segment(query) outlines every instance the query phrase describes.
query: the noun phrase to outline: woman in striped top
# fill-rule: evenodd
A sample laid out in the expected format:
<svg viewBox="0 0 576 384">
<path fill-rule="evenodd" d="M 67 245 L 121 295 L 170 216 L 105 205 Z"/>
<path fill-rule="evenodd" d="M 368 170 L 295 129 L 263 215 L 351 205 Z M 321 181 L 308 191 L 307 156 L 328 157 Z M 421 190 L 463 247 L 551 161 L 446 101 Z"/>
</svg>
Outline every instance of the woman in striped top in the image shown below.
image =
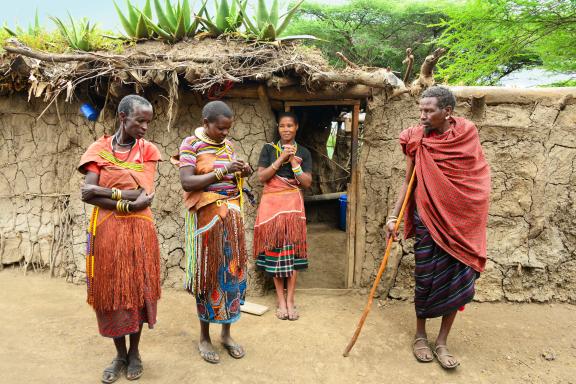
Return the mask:
<svg viewBox="0 0 576 384">
<path fill-rule="evenodd" d="M 233 340 L 230 334 L 231 324 L 240 318 L 240 306 L 244 299 L 246 286 L 246 256 L 242 207 L 243 199 L 242 180 L 251 174 L 252 170 L 249 164 L 239 159 L 231 143 L 227 138 L 233 122 L 233 113 L 227 105 L 219 100 L 207 104 L 202 111 L 203 127 L 197 128 L 192 136 L 186 138 L 181 144 L 179 154 L 180 180 L 184 191 L 184 203 L 186 207 L 186 254 L 187 258 L 185 286 L 189 292 L 195 296 L 201 328 L 200 341 L 198 346 L 201 357 L 209 363 L 218 363 L 220 359 L 211 342 L 209 331 L 210 322 L 222 324 L 221 340 L 222 344 L 233 358 L 242 358 L 245 353 L 243 348 Z"/>
</svg>

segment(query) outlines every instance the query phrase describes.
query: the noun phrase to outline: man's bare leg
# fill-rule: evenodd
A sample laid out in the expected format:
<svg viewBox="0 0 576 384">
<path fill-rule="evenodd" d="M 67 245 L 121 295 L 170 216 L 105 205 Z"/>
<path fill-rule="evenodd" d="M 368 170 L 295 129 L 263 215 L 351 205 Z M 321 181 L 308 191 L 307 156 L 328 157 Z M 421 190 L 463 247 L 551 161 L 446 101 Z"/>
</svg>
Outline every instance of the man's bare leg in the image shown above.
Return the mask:
<svg viewBox="0 0 576 384">
<path fill-rule="evenodd" d="M 443 367 L 448 368 L 454 368 L 459 365 L 458 360 L 452 356 L 449 352 L 447 348 L 447 338 L 448 336 L 457 314 L 457 310 L 451 313 L 442 317 L 441 327 L 436 341 L 435 351 L 438 359 Z"/>
<path fill-rule="evenodd" d="M 427 339 L 426 326 L 426 318 L 421 318 L 417 317 L 417 327 L 414 341 L 413 346 L 413 352 L 419 362 L 429 362 L 433 360 L 433 355 L 432 351 L 429 346 Z"/>
</svg>

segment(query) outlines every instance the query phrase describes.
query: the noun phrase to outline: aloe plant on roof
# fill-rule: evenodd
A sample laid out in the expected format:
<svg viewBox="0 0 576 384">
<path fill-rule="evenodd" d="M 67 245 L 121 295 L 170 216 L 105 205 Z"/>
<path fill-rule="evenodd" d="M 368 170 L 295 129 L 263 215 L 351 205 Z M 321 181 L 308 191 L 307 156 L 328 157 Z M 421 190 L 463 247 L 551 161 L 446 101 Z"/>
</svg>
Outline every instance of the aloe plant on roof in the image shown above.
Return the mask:
<svg viewBox="0 0 576 384">
<path fill-rule="evenodd" d="M 254 36 L 259 40 L 270 41 L 279 40 L 279 36 L 283 33 L 293 16 L 304 1 L 304 0 L 299 1 L 290 9 L 282 15 L 279 15 L 279 5 L 278 0 L 273 0 L 272 5 L 268 11 L 265 0 L 258 0 L 258 5 L 256 11 L 256 16 L 251 20 L 243 11 L 243 21 L 248 32 Z M 283 39 L 294 38 L 315 38 L 312 36 L 297 36 L 292 37 L 287 37 Z M 236 0 L 234 1 L 238 2 L 241 0 Z"/>
<path fill-rule="evenodd" d="M 9 28 L 5 23 L 3 26 L 4 30 L 14 37 L 17 37 L 21 35 L 27 34 L 31 36 L 36 36 L 42 31 L 42 27 L 40 25 L 39 21 L 38 8 L 35 12 L 34 24 L 29 24 L 26 30 L 17 25 L 14 29 Z"/>
<path fill-rule="evenodd" d="M 83 51 L 91 51 L 93 47 L 91 43 L 91 35 L 95 30 L 96 24 L 91 25 L 87 18 L 82 18 L 77 24 L 73 19 L 69 12 L 68 14 L 70 21 L 70 25 L 66 25 L 62 20 L 57 17 L 50 16 L 50 18 L 56 25 L 59 32 L 71 48 Z"/>
<path fill-rule="evenodd" d="M 239 27 L 242 25 L 242 16 L 245 11 L 247 0 L 239 0 L 238 2 L 232 0 L 230 5 L 228 4 L 228 0 L 214 0 L 216 15 L 215 19 L 211 18 L 207 11 L 205 11 L 205 17 L 197 16 L 198 20 L 207 28 L 211 35 L 215 36 L 219 36 L 225 33 L 237 32 Z"/>
<path fill-rule="evenodd" d="M 192 11 L 188 0 L 183 0 L 182 3 L 178 0 L 175 6 L 169 0 L 165 0 L 164 8 L 159 0 L 154 0 L 154 4 L 158 21 L 157 23 L 142 11 L 138 10 L 147 24 L 159 37 L 172 42 L 176 42 L 186 37 L 193 37 L 198 29 L 199 23 L 198 19 L 192 16 Z M 206 4 L 206 0 L 203 0 L 200 9 L 197 14 L 201 15 L 205 12 Z"/>
<path fill-rule="evenodd" d="M 144 15 L 151 19 L 152 17 L 152 12 L 150 0 L 147 0 L 140 14 L 140 10 L 131 3 L 130 0 L 126 0 L 127 15 L 124 15 L 118 6 L 115 0 L 112 1 L 122 24 L 128 36 L 128 37 L 136 39 L 147 39 L 153 36 L 153 29 L 149 28 L 143 16 Z"/>
</svg>

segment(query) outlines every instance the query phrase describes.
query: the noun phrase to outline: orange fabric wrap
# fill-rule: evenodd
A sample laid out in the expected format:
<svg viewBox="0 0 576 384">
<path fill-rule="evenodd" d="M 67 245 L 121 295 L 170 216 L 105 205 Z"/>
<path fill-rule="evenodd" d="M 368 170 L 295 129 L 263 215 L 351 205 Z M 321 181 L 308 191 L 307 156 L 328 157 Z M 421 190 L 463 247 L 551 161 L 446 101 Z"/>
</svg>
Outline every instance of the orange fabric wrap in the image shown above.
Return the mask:
<svg viewBox="0 0 576 384">
<path fill-rule="evenodd" d="M 94 247 L 94 272 L 92 297 L 87 298 L 96 311 L 110 311 L 122 309 L 136 309 L 144 306 L 144 291 L 150 300 L 158 300 L 161 294 L 160 283 L 160 256 L 158 239 L 151 209 L 149 207 L 140 211 L 122 214 L 115 211 L 99 208 Z M 142 188 L 148 193 L 154 192 L 154 177 L 160 154 L 154 145 L 142 139 L 135 144 L 138 148 L 127 161 L 139 160 L 144 165 L 141 172 L 124 168 L 109 162 L 98 154 L 102 151 L 110 151 L 111 136 L 104 136 L 90 146 L 81 158 L 78 168 L 80 172 L 85 173 L 84 165 L 93 162 L 100 166 L 100 172 L 98 185 L 107 188 L 117 188 L 121 190 L 130 190 Z"/>
<path fill-rule="evenodd" d="M 254 238 L 253 245 L 255 257 L 267 250 L 292 244 L 300 258 L 307 258 L 306 233 L 306 220 L 303 197 L 300 189 L 295 182 L 275 175 L 264 185 L 263 194 L 258 209 L 256 221 L 254 227 Z"/>
</svg>

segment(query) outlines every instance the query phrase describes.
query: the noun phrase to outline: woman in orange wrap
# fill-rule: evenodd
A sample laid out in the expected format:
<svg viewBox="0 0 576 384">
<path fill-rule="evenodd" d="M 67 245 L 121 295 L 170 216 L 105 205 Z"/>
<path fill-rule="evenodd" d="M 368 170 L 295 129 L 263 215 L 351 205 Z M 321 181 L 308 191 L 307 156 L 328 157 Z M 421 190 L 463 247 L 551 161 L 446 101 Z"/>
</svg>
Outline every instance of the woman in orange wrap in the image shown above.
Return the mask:
<svg viewBox="0 0 576 384">
<path fill-rule="evenodd" d="M 273 277 L 276 290 L 278 305 L 276 315 L 281 320 L 295 320 L 299 318 L 294 296 L 296 283 L 297 271 L 308 268 L 306 240 L 306 219 L 301 188 L 310 188 L 312 181 L 312 162 L 310 152 L 295 141 L 298 124 L 296 115 L 286 112 L 279 115 L 278 126 L 280 140 L 276 143 L 268 143 L 263 147 L 258 164 L 259 180 L 265 184 L 254 228 L 254 240 L 253 244 L 257 267 L 265 271 Z M 284 294 L 284 284 L 286 280 L 287 294 Z"/>
<path fill-rule="evenodd" d="M 122 99 L 118 107 L 119 128 L 113 136 L 105 135 L 92 144 L 83 155 L 77 170 L 86 175 L 85 183 L 81 190 L 83 201 L 94 206 L 88 231 L 86 266 L 88 303 L 95 309 L 100 335 L 113 338 L 117 353 L 112 363 L 103 371 L 102 383 L 111 383 L 117 380 L 125 369 L 127 380 L 137 380 L 144 372 L 139 350 L 139 344 L 143 322 L 152 328 L 156 322 L 157 301 L 160 297 L 160 267 L 159 246 L 153 216 L 150 207 L 154 194 L 154 178 L 160 154 L 155 145 L 143 139 L 153 115 L 152 105 L 145 99 L 136 95 L 129 95 Z M 129 335 L 129 350 L 126 344 L 126 335 Z"/>
</svg>

